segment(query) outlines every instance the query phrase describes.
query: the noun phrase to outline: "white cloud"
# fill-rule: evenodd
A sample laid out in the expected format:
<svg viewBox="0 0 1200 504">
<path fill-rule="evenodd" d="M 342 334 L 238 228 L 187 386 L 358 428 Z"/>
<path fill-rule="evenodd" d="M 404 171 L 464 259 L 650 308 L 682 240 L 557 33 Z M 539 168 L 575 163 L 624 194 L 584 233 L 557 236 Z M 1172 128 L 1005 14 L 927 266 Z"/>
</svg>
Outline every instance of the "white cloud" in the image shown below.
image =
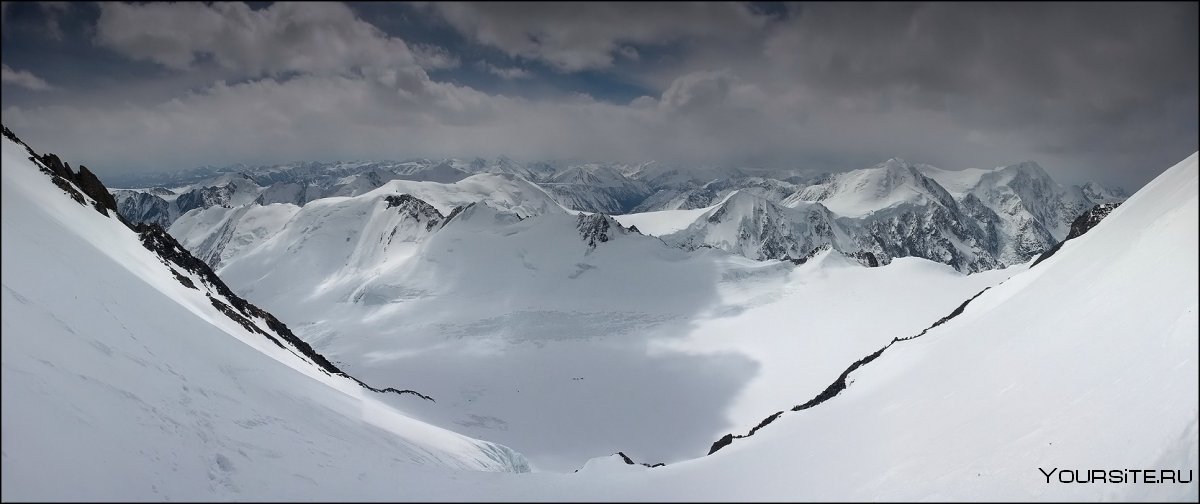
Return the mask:
<svg viewBox="0 0 1200 504">
<path fill-rule="evenodd" d="M 20 71 L 14 70 L 5 64 L 0 66 L 0 82 L 7 84 L 11 84 L 33 90 L 47 90 L 52 88 L 47 82 L 28 71 Z"/>
</svg>

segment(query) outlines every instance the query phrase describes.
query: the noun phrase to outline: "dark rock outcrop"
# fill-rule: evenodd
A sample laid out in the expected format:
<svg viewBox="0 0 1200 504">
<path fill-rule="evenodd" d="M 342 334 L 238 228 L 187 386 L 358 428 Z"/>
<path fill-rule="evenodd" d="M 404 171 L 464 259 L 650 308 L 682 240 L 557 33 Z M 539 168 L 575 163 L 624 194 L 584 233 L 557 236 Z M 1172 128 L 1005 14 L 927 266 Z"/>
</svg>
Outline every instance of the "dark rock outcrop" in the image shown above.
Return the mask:
<svg viewBox="0 0 1200 504">
<path fill-rule="evenodd" d="M 80 165 L 75 181 L 84 193 L 101 205 L 103 209 L 98 209 L 103 214 L 107 215 L 105 209 L 117 212 L 117 204 L 115 199 L 94 173 L 87 169 L 86 166 Z"/>
<path fill-rule="evenodd" d="M 617 452 L 617 453 L 627 465 L 632 465 L 639 464 L 634 462 L 631 458 L 622 452 Z M 663 463 L 657 463 L 653 464 L 643 463 L 639 463 L 646 467 L 653 468 L 660 467 L 666 465 Z"/>
<path fill-rule="evenodd" d="M 54 184 L 68 194 L 73 200 L 82 205 L 86 205 L 85 195 L 92 200 L 92 205 L 95 210 L 103 215 L 108 216 L 110 210 L 119 217 L 116 201 L 107 189 L 91 171 L 81 165 L 79 171 L 75 172 L 55 154 L 51 153 L 40 155 L 22 141 L 10 130 L 5 126 L 1 126 L 3 136 L 25 147 L 30 159 L 44 173 L 50 176 Z"/>
<path fill-rule="evenodd" d="M 605 214 L 581 214 L 577 215 L 577 227 L 584 241 L 589 247 L 594 249 L 598 243 L 603 243 L 608 241 L 618 234 L 642 233 L 624 227 L 611 217 Z"/>
<path fill-rule="evenodd" d="M 837 379 L 816 396 L 804 403 L 794 406 L 789 410 L 794 412 L 801 411 L 815 407 L 836 396 L 847 388 L 848 384 L 847 380 L 850 374 L 881 356 L 887 349 L 900 342 L 912 340 L 922 336 L 930 330 L 943 324 L 962 313 L 968 304 L 989 289 L 986 288 L 965 301 L 949 314 L 943 317 L 916 335 L 904 337 L 895 337 L 886 345 L 853 363 L 837 377 Z M 720 438 L 711 445 L 708 456 L 729 445 L 735 440 L 752 436 L 762 428 L 776 420 L 783 415 L 786 411 L 779 411 L 767 417 L 745 434 L 740 435 L 728 434 Z"/>
<path fill-rule="evenodd" d="M 1068 241 L 1084 234 L 1091 229 L 1120 205 L 1120 202 L 1104 203 L 1096 205 L 1073 220 L 1067 237 L 1062 241 L 1056 244 L 1037 258 L 1030 267 L 1035 266 L 1054 254 Z"/>
<path fill-rule="evenodd" d="M 165 229 L 169 228 L 174 219 L 174 211 L 172 202 L 165 200 L 160 196 L 165 194 L 156 191 L 148 192 L 125 190 L 114 190 L 113 195 L 116 199 L 118 213 L 130 223 L 154 223 Z"/>
<path fill-rule="evenodd" d="M 386 208 L 399 208 L 400 213 L 406 215 L 411 219 L 426 222 L 425 229 L 429 231 L 436 227 L 440 227 L 448 218 L 444 216 L 435 208 L 427 202 L 407 194 L 401 194 L 397 195 L 389 195 L 385 196 Z"/>
<path fill-rule="evenodd" d="M 136 224 L 131 228 L 138 233 L 144 247 L 158 255 L 169 267 L 173 265 L 200 278 L 201 282 L 217 293 L 216 297 L 209 294 L 210 301 L 221 311 L 250 331 L 263 335 L 280 347 L 297 351 L 326 373 L 347 378 L 372 391 L 383 393 L 410 394 L 432 401 L 430 397 L 412 390 L 401 390 L 390 387 L 380 389 L 369 385 L 344 372 L 315 350 L 306 342 L 294 335 L 286 325 L 269 313 L 233 293 L 208 265 L 190 253 L 168 233 L 156 224 Z M 254 323 L 254 319 L 262 320 L 270 331 L 265 330 Z M 270 333 L 277 335 L 286 342 L 286 346 Z M 218 297 L 225 299 L 228 303 L 220 301 Z"/>
</svg>

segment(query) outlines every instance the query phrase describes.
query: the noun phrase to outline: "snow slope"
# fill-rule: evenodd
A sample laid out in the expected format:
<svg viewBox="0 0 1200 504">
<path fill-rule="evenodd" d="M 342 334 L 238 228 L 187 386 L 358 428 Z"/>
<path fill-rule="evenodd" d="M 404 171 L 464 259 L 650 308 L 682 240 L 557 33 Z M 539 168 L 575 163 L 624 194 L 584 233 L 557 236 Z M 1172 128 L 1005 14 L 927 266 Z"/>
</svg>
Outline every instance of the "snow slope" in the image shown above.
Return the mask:
<svg viewBox="0 0 1200 504">
<path fill-rule="evenodd" d="M 222 269 L 239 291 L 271 293 L 264 305 L 291 309 L 283 319 L 308 321 L 296 330 L 369 383 L 401 383 L 436 396 L 436 405 L 404 396 L 374 396 L 233 324 L 139 244 L 131 230 L 69 199 L 26 161 L 21 148 L 3 141 L 3 498 L 549 500 L 1197 500 L 1197 484 L 1047 484 L 1038 468 L 1198 470 L 1198 220 L 1197 154 L 1167 171 L 1085 234 L 1066 242 L 1055 255 L 995 286 L 1014 269 L 964 276 L 942 265 L 908 257 L 879 268 L 861 268 L 835 252 L 821 252 L 799 267 L 774 261 L 758 262 L 709 249 L 689 253 L 610 226 L 597 241 L 597 218 L 550 207 L 523 216 L 521 205 L 465 205 L 452 217 L 443 214 L 457 196 L 429 188 L 427 202 L 388 191 L 332 200 L 302 221 L 306 206 L 275 237 L 247 248 Z M 814 408 L 784 414 L 755 434 L 702 457 L 721 432 L 743 433 L 768 414 L 810 400 L 852 363 L 898 339 L 912 336 L 990 284 L 953 318 L 915 339 L 896 343 L 847 377 L 848 389 Z M 316 289 L 268 292 L 258 275 L 274 267 L 295 277 L 353 278 L 330 305 L 295 306 Z M 514 452 L 430 426 L 406 415 L 510 440 L 561 473 L 501 474 L 525 467 Z M 357 246 L 353 237 L 387 238 L 394 229 L 398 248 Z M 669 462 L 653 470 L 605 455 L 618 450 L 644 462 Z M 293 256 L 325 260 L 316 268 L 278 263 Z"/>
<path fill-rule="evenodd" d="M 899 342 L 848 376 L 848 388 L 825 403 L 800 412 L 788 412 L 750 437 L 739 440 L 712 455 L 653 469 L 621 463 L 615 456 L 591 461 L 575 475 L 536 474 L 519 478 L 482 477 L 437 495 L 450 499 L 619 500 L 846 500 L 1027 501 L 1102 500 L 1195 502 L 1200 494 L 1195 476 L 1200 469 L 1198 414 L 1198 289 L 1195 281 L 1200 251 L 1196 153 L 1154 180 L 1086 234 L 1067 242 L 1056 255 L 977 296 L 957 316 L 912 340 Z M 1063 470 L 1180 470 L 1191 483 L 1060 483 L 1056 473 Z M 813 397 L 801 392 L 786 408 Z M 918 334 L 894 331 L 899 338 Z M 1042 471 L 1055 473 L 1050 483 Z"/>
<path fill-rule="evenodd" d="M 257 204 L 234 207 L 215 206 L 191 211 L 173 222 L 169 230 L 173 236 L 182 237 L 181 243 L 195 256 L 215 268 L 229 258 L 239 255 L 241 251 L 252 247 L 276 234 L 299 210 L 297 205 L 280 203 L 262 206 Z"/>
<path fill-rule="evenodd" d="M 824 360 L 833 348 L 854 353 L 881 343 L 880 324 L 916 330 L 973 293 L 1013 273 L 1005 270 L 966 277 L 948 267 L 922 260 L 898 261 L 896 267 L 861 269 L 838 254 L 798 269 L 787 263 L 756 261 L 714 250 L 685 251 L 639 234 L 611 232 L 608 241 L 588 239 L 599 216 L 578 216 L 560 209 L 522 218 L 510 211 L 478 203 L 451 216 L 391 207 L 383 190 L 358 197 L 317 201 L 303 207 L 278 234 L 226 262 L 219 272 L 235 290 L 285 318 L 299 335 L 367 382 L 401 383 L 439 398 L 437 405 L 416 405 L 407 410 L 422 419 L 516 447 L 542 470 L 572 471 L 592 457 L 622 450 L 641 461 L 672 462 L 702 455 L 712 441 L 749 410 L 729 408 L 736 401 L 786 400 L 792 391 L 826 386 L 820 371 L 841 365 L 840 360 Z M 775 360 L 763 350 L 738 350 L 752 333 L 758 349 L 799 347 L 812 353 Z M 846 316 L 849 305 L 880 318 Z M 921 295 L 898 303 L 914 285 L 922 286 Z"/>
<path fill-rule="evenodd" d="M 142 246 L 136 234 L 120 222 L 74 202 L 29 160 L 24 146 L 3 138 L 2 285 L 2 494 L 4 500 L 200 500 L 246 498 L 307 499 L 354 494 L 390 498 L 403 497 L 406 486 L 420 482 L 421 466 L 453 470 L 517 471 L 527 468 L 520 455 L 504 447 L 468 438 L 409 418 L 350 380 L 325 373 L 310 361 L 225 317 L 199 289 L 185 287 L 159 257 Z"/>
<path fill-rule="evenodd" d="M 690 226 L 703 215 L 721 205 L 738 191 L 733 191 L 728 193 L 714 204 L 706 207 L 691 209 L 662 210 L 618 215 L 612 217 L 626 227 L 635 226 L 644 234 L 652 236 L 662 236 L 682 230 Z"/>
<path fill-rule="evenodd" d="M 955 198 L 960 199 L 972 190 L 977 185 L 982 177 L 993 170 L 977 168 L 969 168 L 958 170 L 947 170 L 927 165 L 920 165 L 919 170 L 925 175 L 935 180 Z"/>
<path fill-rule="evenodd" d="M 665 210 L 612 216 L 624 226 L 635 226 L 643 233 L 652 236 L 660 236 L 672 233 L 686 228 L 694 222 L 702 215 L 711 210 L 713 207 L 684 210 Z"/>
<path fill-rule="evenodd" d="M 786 415 L 751 438 L 735 442 L 724 466 L 753 465 L 756 479 L 785 478 L 808 499 L 919 499 L 1165 499 L 1196 500 L 1198 484 L 1047 484 L 1037 469 L 1197 469 L 1197 290 L 1198 236 L 1197 157 L 1196 153 L 1155 179 L 1085 235 L 1067 242 L 1056 255 L 979 296 L 957 317 L 914 341 L 901 342 L 850 376 L 851 386 L 841 395 L 811 410 Z M 791 465 L 768 466 L 763 460 L 789 460 Z M 766 492 L 767 498 L 798 494 Z"/>
</svg>

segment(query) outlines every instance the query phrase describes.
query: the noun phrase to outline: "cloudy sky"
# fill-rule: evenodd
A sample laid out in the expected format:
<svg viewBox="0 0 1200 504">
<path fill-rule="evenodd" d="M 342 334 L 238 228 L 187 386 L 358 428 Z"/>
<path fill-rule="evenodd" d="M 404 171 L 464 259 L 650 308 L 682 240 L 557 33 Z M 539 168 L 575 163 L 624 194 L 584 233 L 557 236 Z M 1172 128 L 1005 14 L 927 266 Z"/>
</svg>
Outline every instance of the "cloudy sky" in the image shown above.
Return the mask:
<svg viewBox="0 0 1200 504">
<path fill-rule="evenodd" d="M 1197 3 L 931 4 L 693 4 L 303 3 L 143 4 L 3 3 L 2 34 L 2 121 L 30 144 L 107 174 L 177 169 L 196 166 L 317 160 L 507 155 L 520 160 L 652 160 L 684 165 L 733 165 L 841 170 L 865 167 L 894 156 L 953 169 L 1038 161 L 1063 182 L 1090 180 L 1134 189 L 1198 148 Z"/>
</svg>

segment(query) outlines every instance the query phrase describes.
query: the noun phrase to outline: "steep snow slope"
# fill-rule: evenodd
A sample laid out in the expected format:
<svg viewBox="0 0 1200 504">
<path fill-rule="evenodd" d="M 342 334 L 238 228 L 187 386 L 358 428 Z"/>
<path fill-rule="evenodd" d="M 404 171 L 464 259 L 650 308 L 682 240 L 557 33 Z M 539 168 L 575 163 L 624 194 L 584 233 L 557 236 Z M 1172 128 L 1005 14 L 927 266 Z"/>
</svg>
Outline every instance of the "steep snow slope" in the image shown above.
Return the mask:
<svg viewBox="0 0 1200 504">
<path fill-rule="evenodd" d="M 290 204 L 272 204 L 264 206 L 253 204 L 233 208 L 217 206 L 191 211 L 175 221 L 168 230 L 194 255 L 214 268 L 218 267 L 229 258 L 239 255 L 242 250 L 248 249 L 275 235 L 299 210 L 298 206 Z"/>
<path fill-rule="evenodd" d="M 526 467 L 520 455 L 501 446 L 475 440 L 408 418 L 350 380 L 323 372 L 309 360 L 226 317 L 199 287 L 188 287 L 122 223 L 75 202 L 29 161 L 24 146 L 3 138 L 2 284 L 3 462 L 3 500 L 306 498 L 343 495 L 348 491 L 378 498 L 402 498 L 407 485 L 419 483 L 422 467 L 515 472 Z M 184 271 L 187 281 L 197 286 L 204 280 Z"/>
</svg>

